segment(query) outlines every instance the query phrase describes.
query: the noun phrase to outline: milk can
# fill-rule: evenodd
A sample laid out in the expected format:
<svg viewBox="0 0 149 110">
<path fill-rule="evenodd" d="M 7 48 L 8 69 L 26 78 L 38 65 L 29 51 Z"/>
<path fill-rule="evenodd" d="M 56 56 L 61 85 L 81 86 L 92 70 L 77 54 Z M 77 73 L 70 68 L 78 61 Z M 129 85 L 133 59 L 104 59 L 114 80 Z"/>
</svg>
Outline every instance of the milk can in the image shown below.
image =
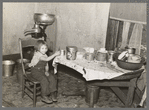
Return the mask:
<svg viewBox="0 0 149 110">
<path fill-rule="evenodd" d="M 66 49 L 66 58 L 69 60 L 75 60 L 76 59 L 77 47 L 75 46 L 67 46 Z"/>
</svg>

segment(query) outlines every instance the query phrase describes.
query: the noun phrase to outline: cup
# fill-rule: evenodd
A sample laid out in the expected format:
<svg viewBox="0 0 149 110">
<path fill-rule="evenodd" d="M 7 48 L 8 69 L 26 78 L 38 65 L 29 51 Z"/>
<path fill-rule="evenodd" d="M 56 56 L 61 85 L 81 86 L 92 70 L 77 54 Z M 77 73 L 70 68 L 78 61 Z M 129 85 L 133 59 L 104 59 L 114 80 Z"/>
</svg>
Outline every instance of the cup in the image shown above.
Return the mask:
<svg viewBox="0 0 149 110">
<path fill-rule="evenodd" d="M 85 53 L 83 52 L 77 52 L 77 57 L 78 59 L 82 59 Z"/>
<path fill-rule="evenodd" d="M 65 50 L 60 50 L 60 55 L 63 56 L 65 55 Z"/>
<path fill-rule="evenodd" d="M 113 57 L 115 52 L 111 50 L 109 51 L 108 52 L 108 62 L 113 62 Z"/>
<path fill-rule="evenodd" d="M 127 50 L 129 54 L 135 54 L 136 50 L 135 48 L 128 48 Z"/>
<path fill-rule="evenodd" d="M 90 61 L 94 60 L 94 54 L 92 53 L 86 53 L 85 55 L 85 59 Z"/>
</svg>

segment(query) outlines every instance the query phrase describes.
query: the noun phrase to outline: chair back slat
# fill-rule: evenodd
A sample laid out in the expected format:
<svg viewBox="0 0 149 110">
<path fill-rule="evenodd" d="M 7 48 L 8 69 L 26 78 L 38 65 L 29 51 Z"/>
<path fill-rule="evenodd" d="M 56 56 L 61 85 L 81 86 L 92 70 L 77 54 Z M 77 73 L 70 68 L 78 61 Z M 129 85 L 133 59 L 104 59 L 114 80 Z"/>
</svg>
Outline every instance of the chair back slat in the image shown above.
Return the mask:
<svg viewBox="0 0 149 110">
<path fill-rule="evenodd" d="M 42 39 L 27 38 L 21 38 L 22 49 L 24 47 L 36 46 L 35 45 L 35 44 L 37 41 L 38 40 L 44 40 Z"/>
<path fill-rule="evenodd" d="M 24 65 L 23 60 L 23 54 L 22 43 L 22 39 L 19 38 L 19 44 L 20 54 L 21 60 L 22 70 L 24 75 L 27 76 L 26 74 Z"/>
<path fill-rule="evenodd" d="M 25 71 L 25 67 L 23 61 L 23 48 L 26 47 L 35 46 L 35 44 L 37 41 L 38 40 L 44 40 L 42 39 L 27 38 L 19 38 L 19 46 L 20 52 L 21 62 L 23 73 L 26 77 L 27 76 Z"/>
</svg>

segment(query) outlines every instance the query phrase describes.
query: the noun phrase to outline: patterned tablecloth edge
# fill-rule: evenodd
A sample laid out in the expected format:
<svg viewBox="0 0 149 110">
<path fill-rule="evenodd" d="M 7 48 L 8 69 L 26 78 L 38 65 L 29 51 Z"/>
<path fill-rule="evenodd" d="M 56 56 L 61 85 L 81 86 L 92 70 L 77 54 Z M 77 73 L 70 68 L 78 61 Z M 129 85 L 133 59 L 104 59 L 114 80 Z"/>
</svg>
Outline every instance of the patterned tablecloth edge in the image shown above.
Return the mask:
<svg viewBox="0 0 149 110">
<path fill-rule="evenodd" d="M 103 70 L 102 71 L 94 69 L 87 68 L 79 64 L 78 61 L 82 62 L 86 62 L 85 63 L 89 61 L 82 61 L 84 59 L 77 59 L 73 61 L 69 60 L 67 60 L 65 56 L 57 56 L 53 61 L 54 72 L 56 75 L 57 71 L 57 63 L 59 63 L 63 65 L 67 66 L 77 71 L 83 75 L 83 76 L 86 80 L 87 81 L 96 80 L 111 79 L 122 75 L 129 72 L 134 72 L 132 71 L 119 68 L 121 67 L 115 66 L 115 68 L 116 70 L 105 67 L 102 67 Z M 105 64 L 105 62 L 101 63 L 103 64 Z M 101 62 L 97 62 L 95 63 L 99 63 Z M 92 63 L 94 62 L 89 62 Z M 104 66 L 106 65 L 102 65 Z M 107 72 L 108 71 L 110 72 Z"/>
</svg>

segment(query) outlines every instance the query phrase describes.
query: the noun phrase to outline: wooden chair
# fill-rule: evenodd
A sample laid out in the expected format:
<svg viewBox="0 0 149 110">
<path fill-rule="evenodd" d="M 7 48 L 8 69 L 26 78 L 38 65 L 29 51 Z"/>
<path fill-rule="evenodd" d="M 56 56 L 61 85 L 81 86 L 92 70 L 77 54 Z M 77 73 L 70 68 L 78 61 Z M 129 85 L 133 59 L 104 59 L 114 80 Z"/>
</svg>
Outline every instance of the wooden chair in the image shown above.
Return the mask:
<svg viewBox="0 0 149 110">
<path fill-rule="evenodd" d="M 33 107 L 36 107 L 36 100 L 38 95 L 39 97 L 40 93 L 40 88 L 41 90 L 40 85 L 40 83 L 33 78 L 31 77 L 30 72 L 27 71 L 28 67 L 27 69 L 23 62 L 23 57 L 24 59 L 23 52 L 23 48 L 30 47 L 30 46 L 34 46 L 36 41 L 37 41 L 37 39 L 29 38 L 23 38 L 25 39 L 19 38 L 19 44 L 20 50 L 21 62 L 23 74 L 22 75 L 22 98 L 23 98 L 25 94 L 29 96 L 33 101 Z"/>
</svg>

